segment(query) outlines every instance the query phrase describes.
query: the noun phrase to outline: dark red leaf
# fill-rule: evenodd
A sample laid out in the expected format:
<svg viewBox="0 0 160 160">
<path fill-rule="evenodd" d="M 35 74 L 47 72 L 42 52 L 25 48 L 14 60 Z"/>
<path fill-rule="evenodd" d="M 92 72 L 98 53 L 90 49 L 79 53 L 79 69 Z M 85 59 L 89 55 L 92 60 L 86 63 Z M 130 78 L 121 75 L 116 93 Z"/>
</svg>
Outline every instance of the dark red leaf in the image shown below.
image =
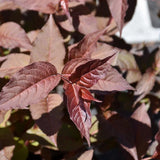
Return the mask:
<svg viewBox="0 0 160 160">
<path fill-rule="evenodd" d="M 51 90 L 58 84 L 60 80 L 60 76 L 58 75 L 57 74 L 56 68 L 51 64 L 47 62 L 36 62 L 32 64 L 25 67 L 19 71 L 15 74 L 13 76 L 7 84 L 2 88 L 2 92 L 0 94 L 0 109 L 2 110 L 17 109 L 21 109 L 26 108 L 27 105 L 33 104 L 38 102 L 42 99 L 46 97 Z"/>
<path fill-rule="evenodd" d="M 89 145 L 90 145 L 89 128 L 90 130 L 91 124 L 91 119 L 90 106 L 90 102 L 85 101 L 81 98 L 79 94 L 80 86 L 79 86 L 76 84 L 68 84 L 67 89 L 66 88 L 65 93 L 67 97 L 67 104 L 68 110 L 70 117 L 70 118 L 74 123 L 80 131 L 82 135 L 83 136 L 85 137 Z"/>
<path fill-rule="evenodd" d="M 102 102 L 102 101 L 95 99 L 91 93 L 86 89 L 84 88 L 80 88 L 79 93 L 82 99 L 86 100 L 87 101 L 91 101 Z"/>
<path fill-rule="evenodd" d="M 91 33 L 87 35 L 74 47 L 69 51 L 68 58 L 70 60 L 76 58 L 89 58 L 91 57 L 91 53 L 94 51 L 95 47 L 96 44 L 101 35 L 103 35 L 107 30 L 107 28 L 105 28 L 105 29 L 97 31 L 93 33 Z"/>
</svg>

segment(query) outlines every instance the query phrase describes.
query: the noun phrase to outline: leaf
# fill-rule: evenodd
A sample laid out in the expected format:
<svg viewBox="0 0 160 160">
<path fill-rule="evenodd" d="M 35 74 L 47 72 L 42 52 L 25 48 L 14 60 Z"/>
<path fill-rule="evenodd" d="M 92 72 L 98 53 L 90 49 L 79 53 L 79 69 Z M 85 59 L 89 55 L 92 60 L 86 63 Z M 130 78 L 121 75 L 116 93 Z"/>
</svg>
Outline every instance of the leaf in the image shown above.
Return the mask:
<svg viewBox="0 0 160 160">
<path fill-rule="evenodd" d="M 13 1 L 0 0 L 0 11 L 9 10 L 14 10 L 18 8 L 19 7 L 12 2 Z"/>
<path fill-rule="evenodd" d="M 155 74 L 154 72 L 150 67 L 144 74 L 141 79 L 138 83 L 136 87 L 136 91 L 134 93 L 135 95 L 139 95 L 143 94 L 145 95 L 149 93 L 153 87 L 155 82 Z"/>
<path fill-rule="evenodd" d="M 106 62 L 113 56 L 109 56 L 111 57 L 108 57 L 102 60 L 99 60 L 97 59 L 89 61 L 86 63 L 77 67 L 74 73 L 73 72 L 69 78 L 70 81 L 75 83 L 75 82 L 80 85 L 89 88 L 91 87 L 98 82 L 99 79 L 101 79 L 105 78 L 106 73 L 107 69 L 107 68 L 112 67 Z"/>
<path fill-rule="evenodd" d="M 139 158 L 140 159 L 141 159 L 143 155 L 144 156 L 152 139 L 152 138 L 151 121 L 149 116 L 147 112 L 147 107 L 144 103 L 136 109 L 131 116 L 133 122 L 134 132 L 135 130 L 136 145 L 137 151 Z"/>
<path fill-rule="evenodd" d="M 91 101 L 102 102 L 102 101 L 95 99 L 91 93 L 86 89 L 84 88 L 80 88 L 79 93 L 81 98 L 87 101 Z"/>
<path fill-rule="evenodd" d="M 102 30 L 101 30 L 88 34 L 74 47 L 69 51 L 68 55 L 68 59 L 70 60 L 76 58 L 90 58 L 91 54 L 94 50 L 97 42 L 101 35 L 103 35 L 107 30 L 107 28 L 106 28 Z"/>
<path fill-rule="evenodd" d="M 0 110 L 20 109 L 24 109 L 27 106 L 38 102 L 42 99 L 46 97 L 51 90 L 57 85 L 60 80 L 60 78 L 57 74 L 56 68 L 51 64 L 47 62 L 36 62 L 32 64 L 25 67 L 19 71 L 15 74 L 13 76 L 10 80 L 2 89 L 1 93 L 0 94 Z"/>
<path fill-rule="evenodd" d="M 36 123 L 43 132 L 51 138 L 55 145 L 57 145 L 55 140 L 54 138 L 54 134 L 56 134 L 60 128 L 62 124 L 63 110 L 62 112 L 63 107 L 61 104 L 63 101 L 62 97 L 58 94 L 49 94 L 48 97 L 47 97 L 38 103 L 36 104 L 31 105 L 30 108 L 31 113 L 32 117 L 35 121 Z"/>
<path fill-rule="evenodd" d="M 74 83 L 76 82 L 78 84 L 85 87 L 90 88 L 94 90 L 109 91 L 118 90 L 116 91 L 121 91 L 129 89 L 133 89 L 118 72 L 118 71 L 110 66 L 111 65 L 106 62 L 113 56 L 111 56 L 99 61 L 98 59 L 95 60 L 91 60 L 86 63 L 79 66 L 76 69 L 71 75 L 69 78 L 70 81 Z"/>
<path fill-rule="evenodd" d="M 3 23 L 0 27 L 0 46 L 4 47 L 5 48 L 9 48 L 11 49 L 17 47 L 22 47 L 27 49 L 30 50 L 31 48 L 32 47 L 30 42 L 25 32 L 17 23 L 11 22 L 6 22 L 8 23 Z"/>
<path fill-rule="evenodd" d="M 78 156 L 78 160 L 92 160 L 94 150 L 93 152 L 93 149 L 89 149 L 91 150 L 86 151 L 82 154 L 81 154 L 79 158 Z"/>
<path fill-rule="evenodd" d="M 65 93 L 67 97 L 67 104 L 68 110 L 70 117 L 70 118 L 74 123 L 81 133 L 86 139 L 88 143 L 88 145 L 90 145 L 89 128 L 90 130 L 91 124 L 91 119 L 90 106 L 90 102 L 87 102 L 81 99 L 79 95 L 79 93 L 80 87 L 76 84 L 68 84 L 68 86 L 66 90 L 65 89 Z"/>
<path fill-rule="evenodd" d="M 134 57 L 132 54 L 125 52 L 121 52 L 118 56 L 117 63 L 120 68 L 122 72 L 126 72 L 127 70 L 127 76 L 126 78 L 129 83 L 134 83 L 140 80 L 141 78 L 141 73 Z"/>
<path fill-rule="evenodd" d="M 105 70 L 106 75 L 105 76 L 103 79 L 99 79 L 97 83 L 90 88 L 92 90 L 107 91 L 121 91 L 130 90 L 134 90 L 134 88 L 128 84 L 128 83 L 117 70 L 113 68 L 112 68 L 109 64 Z"/>
<path fill-rule="evenodd" d="M 42 30 L 38 35 L 31 52 L 31 62 L 44 61 L 50 62 L 52 64 L 56 67 L 58 72 L 61 72 L 62 69 L 64 64 L 63 65 L 63 61 L 65 57 L 65 48 L 63 43 L 63 39 L 58 29 L 58 28 L 53 20 L 53 18 L 51 14 L 49 18 L 49 19 L 42 29 Z"/>
<path fill-rule="evenodd" d="M 126 12 L 128 8 L 128 4 L 127 0 L 117 0 L 119 1 L 115 0 L 107 0 L 107 2 L 109 6 L 110 11 L 112 16 L 116 22 L 119 30 L 120 31 L 120 35 L 121 35 L 123 26 L 124 24 L 124 20 L 126 13 Z"/>
<path fill-rule="evenodd" d="M 48 14 L 52 13 L 51 14 L 55 13 L 57 6 L 58 8 L 59 0 L 10 0 L 12 1 L 17 5 L 20 7 L 25 9 L 38 11 L 44 13 Z"/>
<path fill-rule="evenodd" d="M 25 66 L 29 64 L 30 60 L 30 56 L 25 54 L 17 53 L 13 53 L 15 54 L 11 54 L 5 57 L 8 59 L 4 62 L 3 63 L 0 68 L 0 77 L 11 76 L 16 72 L 21 69 Z"/>
<path fill-rule="evenodd" d="M 103 59 L 110 56 L 114 54 L 115 55 L 111 57 L 108 61 L 109 64 L 114 65 L 116 64 L 117 59 L 119 51 L 118 48 L 116 48 L 112 46 L 105 43 L 98 42 L 97 45 L 97 46 L 96 50 L 92 52 L 91 57 L 91 59 Z"/>
<path fill-rule="evenodd" d="M 13 151 L 15 147 L 14 145 L 12 146 L 8 146 L 3 148 L 0 152 L 0 154 L 1 160 L 10 160 L 11 159 L 13 155 Z"/>
<path fill-rule="evenodd" d="M 62 75 L 62 80 L 64 76 L 65 77 L 64 82 L 63 88 L 65 89 L 68 83 L 68 82 L 65 81 L 68 80 L 69 82 L 69 78 L 72 73 L 74 73 L 77 67 L 88 62 L 89 60 L 90 59 L 79 58 L 75 58 L 77 59 L 72 59 L 72 60 L 66 63 L 62 71 L 63 77 Z"/>
<path fill-rule="evenodd" d="M 66 63 L 63 69 L 62 74 L 66 77 L 70 76 L 73 72 L 74 73 L 77 67 L 86 63 L 92 59 L 80 58 L 76 58 L 74 59 L 73 59 Z"/>
<path fill-rule="evenodd" d="M 0 111 L 0 127 L 6 127 L 7 126 L 7 122 L 11 115 L 11 110 L 9 111 Z"/>
</svg>

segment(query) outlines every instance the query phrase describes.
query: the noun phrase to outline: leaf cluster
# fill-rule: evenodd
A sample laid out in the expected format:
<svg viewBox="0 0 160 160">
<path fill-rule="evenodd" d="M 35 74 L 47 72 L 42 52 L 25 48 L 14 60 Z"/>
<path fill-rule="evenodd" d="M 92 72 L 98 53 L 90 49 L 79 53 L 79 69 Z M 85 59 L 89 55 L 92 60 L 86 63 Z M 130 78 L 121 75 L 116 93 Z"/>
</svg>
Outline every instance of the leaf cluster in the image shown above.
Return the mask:
<svg viewBox="0 0 160 160">
<path fill-rule="evenodd" d="M 159 134 L 156 117 L 159 115 L 159 89 L 160 55 L 160 48 L 149 51 L 148 44 L 127 44 L 122 38 L 115 35 L 117 31 L 123 34 L 122 30 L 124 25 L 132 18 L 127 15 L 132 15 L 136 5 L 136 1 L 116 0 L 45 0 L 0 0 L 0 15 L 2 18 L 2 23 L 0 26 L 0 44 L 1 48 L 0 59 L 0 78 L 1 83 L 0 102 L 0 154 L 4 160 L 9 159 L 42 159 L 50 160 L 55 159 L 76 159 L 81 160 L 100 159 L 101 155 L 105 156 L 110 159 L 124 159 L 128 160 L 155 159 L 159 157 L 160 153 L 160 147 Z M 148 151 L 156 141 L 159 143 L 152 153 Z M 152 136 L 152 129 L 154 132 Z"/>
</svg>

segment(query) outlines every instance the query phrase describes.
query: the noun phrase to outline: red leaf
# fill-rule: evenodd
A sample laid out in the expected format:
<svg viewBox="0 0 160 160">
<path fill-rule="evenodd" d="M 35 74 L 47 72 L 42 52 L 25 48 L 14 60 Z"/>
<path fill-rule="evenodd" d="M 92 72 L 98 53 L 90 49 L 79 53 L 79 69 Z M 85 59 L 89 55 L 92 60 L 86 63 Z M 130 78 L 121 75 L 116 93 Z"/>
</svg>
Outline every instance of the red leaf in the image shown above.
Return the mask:
<svg viewBox="0 0 160 160">
<path fill-rule="evenodd" d="M 53 13 L 55 12 L 60 0 L 10 0 L 12 1 L 17 5 L 21 7 L 21 8 L 25 8 L 25 9 L 38 11 L 49 14 L 50 13 L 54 14 Z"/>
<path fill-rule="evenodd" d="M 87 35 L 74 47 L 69 51 L 68 58 L 70 60 L 76 58 L 90 58 L 91 56 L 91 54 L 95 48 L 95 46 L 97 42 L 101 35 L 102 35 L 106 32 L 107 28 L 105 28 L 105 29 L 91 33 Z"/>
<path fill-rule="evenodd" d="M 0 27 L 0 46 L 3 46 L 5 48 L 9 48 L 11 49 L 17 47 L 22 47 L 27 49 L 30 50 L 32 46 L 31 45 L 29 40 L 24 30 L 17 24 L 13 22 L 9 22 L 2 24 Z"/>
<path fill-rule="evenodd" d="M 15 74 L 13 76 L 9 82 L 2 88 L 2 92 L 0 94 L 0 109 L 2 110 L 17 109 L 21 109 L 26 108 L 27 105 L 33 104 L 38 102 L 42 99 L 46 97 L 51 90 L 57 85 L 60 80 L 60 76 L 58 75 L 57 74 L 56 68 L 51 64 L 46 62 L 38 62 L 32 64 L 25 67 Z"/>
<path fill-rule="evenodd" d="M 80 58 L 75 58 L 77 59 L 73 59 L 67 63 L 65 65 L 63 69 L 62 73 L 65 77 L 69 77 L 72 73 L 74 73 L 77 67 L 86 63 L 89 61 L 90 61 L 90 59 Z"/>
<path fill-rule="evenodd" d="M 52 16 L 51 14 L 47 22 L 43 27 L 41 32 L 38 35 L 31 52 L 31 62 L 41 61 L 45 61 L 49 62 L 55 66 L 58 72 L 61 72 L 64 64 L 63 63 L 65 56 L 65 49 L 63 41 L 63 38 L 60 33 L 59 30 L 54 21 Z"/>
<path fill-rule="evenodd" d="M 120 30 L 120 34 L 121 36 L 123 26 L 124 24 L 124 19 L 126 14 L 127 8 L 128 10 L 128 5 L 127 0 L 117 0 L 119 1 L 115 0 L 107 0 L 107 2 L 109 6 L 110 11 L 112 16 L 115 20 L 118 26 L 119 32 Z"/>
<path fill-rule="evenodd" d="M 90 106 L 90 102 L 87 102 L 80 98 L 79 92 L 80 88 L 81 87 L 75 84 L 68 84 L 68 86 L 65 92 L 65 93 L 67 97 L 67 105 L 69 114 L 71 119 L 77 127 L 81 133 L 86 139 L 89 145 L 90 145 L 89 128 L 90 130 L 91 124 L 91 119 Z"/>
<path fill-rule="evenodd" d="M 84 88 L 80 88 L 79 93 L 82 99 L 86 100 L 87 101 L 91 101 L 102 102 L 102 101 L 95 99 L 92 95 L 88 90 Z"/>
<path fill-rule="evenodd" d="M 75 71 L 69 78 L 69 79 L 71 82 L 75 82 L 80 85 L 89 88 L 93 86 L 95 84 L 100 80 L 102 80 L 104 84 L 102 85 L 104 86 L 98 86 L 98 88 L 101 88 L 106 89 L 105 86 L 109 84 L 106 84 L 105 85 L 106 80 L 104 80 L 108 78 L 108 79 L 107 83 L 109 82 L 109 80 L 111 81 L 110 84 L 111 85 L 111 83 L 115 83 L 115 80 L 117 85 L 116 88 L 117 90 L 118 88 L 118 85 L 123 85 L 119 87 L 120 89 L 124 88 L 124 90 L 128 89 L 132 89 L 131 88 L 128 83 L 124 80 L 118 72 L 110 66 L 111 65 L 106 62 L 113 56 L 111 56 L 106 58 L 102 60 L 95 59 L 97 60 L 92 60 L 88 62 L 83 65 L 78 66 Z M 114 85 L 110 86 L 107 89 L 113 90 L 115 89 Z M 120 80 L 122 81 L 119 84 L 116 82 Z M 110 87 L 112 88 L 109 88 Z"/>
</svg>

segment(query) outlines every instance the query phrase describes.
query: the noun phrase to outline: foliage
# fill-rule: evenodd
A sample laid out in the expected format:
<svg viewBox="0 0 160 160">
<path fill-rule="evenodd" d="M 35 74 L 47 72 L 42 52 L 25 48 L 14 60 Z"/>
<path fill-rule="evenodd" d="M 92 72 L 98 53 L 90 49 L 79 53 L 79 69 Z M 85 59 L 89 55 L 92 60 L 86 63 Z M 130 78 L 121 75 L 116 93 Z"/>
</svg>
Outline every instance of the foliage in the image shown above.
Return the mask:
<svg viewBox="0 0 160 160">
<path fill-rule="evenodd" d="M 158 88 L 159 88 L 160 56 L 160 49 L 156 48 L 151 55 L 146 44 L 127 44 L 122 38 L 118 38 L 115 34 L 118 30 L 121 36 L 123 27 L 131 18 L 136 5 L 136 1 L 116 0 L 48 0 L 0 0 L 0 14 L 2 23 L 0 26 L 0 44 L 1 48 L 0 67 L 1 88 L 0 97 L 0 154 L 3 159 L 23 160 L 28 159 L 44 159 L 49 160 L 54 159 L 77 159 L 79 160 L 100 159 L 101 156 L 105 156 L 109 159 L 127 159 L 125 160 L 155 159 L 160 156 L 160 138 L 156 118 L 159 113 L 160 102 Z M 159 145 L 150 153 L 148 147 L 153 148 L 152 145 L 156 139 Z"/>
</svg>

